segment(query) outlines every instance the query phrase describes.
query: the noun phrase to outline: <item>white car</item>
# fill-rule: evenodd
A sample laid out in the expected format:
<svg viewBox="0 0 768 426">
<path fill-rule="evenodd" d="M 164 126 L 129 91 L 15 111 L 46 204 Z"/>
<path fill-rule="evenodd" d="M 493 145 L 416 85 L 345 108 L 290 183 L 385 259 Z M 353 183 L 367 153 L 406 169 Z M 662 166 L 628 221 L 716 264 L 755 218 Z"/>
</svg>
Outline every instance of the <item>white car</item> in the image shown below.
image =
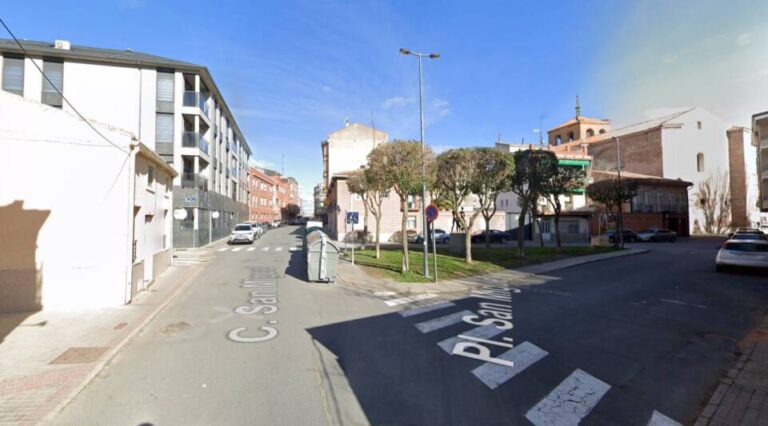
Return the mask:
<svg viewBox="0 0 768 426">
<path fill-rule="evenodd" d="M 768 271 L 768 241 L 756 240 L 735 240 L 731 239 L 726 241 L 720 249 L 716 257 L 716 269 L 719 273 L 729 267 L 765 268 Z"/>
<path fill-rule="evenodd" d="M 253 228 L 250 224 L 246 223 L 242 223 L 235 226 L 232 231 L 230 236 L 229 243 L 245 242 L 251 244 L 255 238 L 255 234 Z"/>
</svg>

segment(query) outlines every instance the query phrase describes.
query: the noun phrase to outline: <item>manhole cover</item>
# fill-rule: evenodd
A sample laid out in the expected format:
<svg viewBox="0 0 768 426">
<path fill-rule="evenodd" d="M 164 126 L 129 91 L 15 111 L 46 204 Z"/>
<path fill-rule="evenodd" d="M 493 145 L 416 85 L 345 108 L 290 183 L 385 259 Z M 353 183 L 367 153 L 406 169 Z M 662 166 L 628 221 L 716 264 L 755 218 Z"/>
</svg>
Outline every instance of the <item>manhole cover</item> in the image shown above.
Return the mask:
<svg viewBox="0 0 768 426">
<path fill-rule="evenodd" d="M 106 347 L 71 347 L 65 351 L 48 364 L 68 364 L 91 363 L 95 361 L 105 353 L 110 348 Z"/>
</svg>

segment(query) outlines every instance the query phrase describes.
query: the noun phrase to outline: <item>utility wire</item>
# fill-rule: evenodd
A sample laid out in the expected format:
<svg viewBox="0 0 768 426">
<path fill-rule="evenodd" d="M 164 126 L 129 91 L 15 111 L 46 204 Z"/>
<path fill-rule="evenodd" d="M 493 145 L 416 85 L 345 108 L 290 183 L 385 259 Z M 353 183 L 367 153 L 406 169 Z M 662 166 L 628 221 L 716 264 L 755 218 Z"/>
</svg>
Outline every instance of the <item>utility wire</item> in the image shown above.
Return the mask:
<svg viewBox="0 0 768 426">
<path fill-rule="evenodd" d="M 63 94 L 60 90 L 49 78 L 39 66 L 36 61 L 32 60 L 33 64 L 46 80 L 62 98 L 73 111 L 96 133 L 108 143 L 124 153 L 129 154 L 130 152 L 113 142 L 103 134 L 85 117 L 81 114 Z M 0 23 L 13 39 L 25 55 L 25 57 L 29 55 L 26 50 L 1 17 L 0 19 Z"/>
</svg>

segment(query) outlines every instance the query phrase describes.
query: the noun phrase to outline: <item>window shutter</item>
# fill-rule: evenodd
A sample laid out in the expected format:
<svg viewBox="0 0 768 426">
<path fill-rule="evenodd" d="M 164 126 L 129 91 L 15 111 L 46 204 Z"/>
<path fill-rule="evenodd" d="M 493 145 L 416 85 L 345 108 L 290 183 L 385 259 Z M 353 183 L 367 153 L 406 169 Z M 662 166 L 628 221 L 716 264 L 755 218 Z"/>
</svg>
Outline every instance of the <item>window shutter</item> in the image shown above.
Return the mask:
<svg viewBox="0 0 768 426">
<path fill-rule="evenodd" d="M 56 89 L 63 92 L 63 63 L 57 62 L 44 61 L 43 66 L 43 70 L 48 79 L 43 79 L 43 92 L 48 93 L 56 93 Z M 53 86 L 48 82 L 49 79 L 53 84 Z"/>
<path fill-rule="evenodd" d="M 21 95 L 23 94 L 24 74 L 24 59 L 9 57 L 3 57 L 3 77 L 2 86 L 3 90 Z"/>
<path fill-rule="evenodd" d="M 165 72 L 157 72 L 157 101 L 163 101 L 174 102 L 174 74 Z"/>
<path fill-rule="evenodd" d="M 172 114 L 156 113 L 156 142 L 173 143 L 174 123 L 174 115 Z"/>
</svg>

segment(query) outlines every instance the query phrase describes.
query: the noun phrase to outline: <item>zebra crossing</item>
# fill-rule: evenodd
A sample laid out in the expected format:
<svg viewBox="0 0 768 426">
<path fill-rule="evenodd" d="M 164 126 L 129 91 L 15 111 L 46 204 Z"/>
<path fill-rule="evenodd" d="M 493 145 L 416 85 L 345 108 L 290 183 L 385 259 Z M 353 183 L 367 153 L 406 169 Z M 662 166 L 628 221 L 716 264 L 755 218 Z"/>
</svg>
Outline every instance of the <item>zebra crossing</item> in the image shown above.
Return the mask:
<svg viewBox="0 0 768 426">
<path fill-rule="evenodd" d="M 285 251 L 292 252 L 299 251 L 302 249 L 299 247 L 269 246 L 261 247 L 250 246 L 246 247 L 240 246 L 226 246 L 220 248 L 216 250 L 218 253 L 222 253 L 226 252 L 230 253 L 245 252 L 252 252 L 256 251 L 267 252 L 281 252 Z"/>
<path fill-rule="evenodd" d="M 437 346 L 448 355 L 453 356 L 458 354 L 462 345 L 475 341 L 509 349 L 490 361 L 483 362 L 469 372 L 492 391 L 511 381 L 518 375 L 549 355 L 548 351 L 528 341 L 513 345 L 513 338 L 503 337 L 499 340 L 488 340 L 508 331 L 491 324 L 478 326 L 437 342 Z M 534 426 L 555 425 L 577 425 L 594 409 L 611 389 L 610 385 L 585 371 L 577 368 L 538 402 L 525 412 L 525 416 Z M 373 293 L 390 306 L 404 306 L 398 313 L 404 319 L 413 321 L 412 325 L 424 335 L 460 324 L 468 324 L 462 319 L 468 315 L 474 315 L 471 311 L 463 309 L 428 319 L 420 318 L 424 314 L 437 312 L 457 307 L 454 302 L 439 299 L 436 294 L 426 293 L 418 296 L 400 297 L 397 293 L 389 291 L 381 291 Z M 681 426 L 678 422 L 654 410 L 649 416 L 648 425 L 673 425 Z"/>
</svg>

